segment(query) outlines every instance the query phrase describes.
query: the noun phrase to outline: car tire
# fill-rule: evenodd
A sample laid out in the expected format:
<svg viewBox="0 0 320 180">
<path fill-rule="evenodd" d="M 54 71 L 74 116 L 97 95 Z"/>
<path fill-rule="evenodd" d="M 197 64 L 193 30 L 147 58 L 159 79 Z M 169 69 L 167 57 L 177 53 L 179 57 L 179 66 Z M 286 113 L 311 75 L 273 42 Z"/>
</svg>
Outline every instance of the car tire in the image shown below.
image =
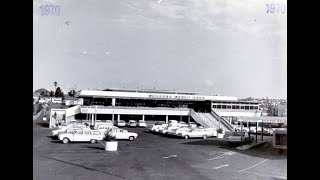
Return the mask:
<svg viewBox="0 0 320 180">
<path fill-rule="evenodd" d="M 129 139 L 131 141 L 135 140 L 134 139 L 134 136 L 130 136 Z"/>
<path fill-rule="evenodd" d="M 205 135 L 204 134 L 203 139 L 207 139 L 207 135 Z"/>
<path fill-rule="evenodd" d="M 189 136 L 187 135 L 184 136 L 185 139 L 189 139 Z"/>
<path fill-rule="evenodd" d="M 67 138 L 63 138 L 62 142 L 65 144 L 69 143 L 70 140 Z"/>
<path fill-rule="evenodd" d="M 96 143 L 96 140 L 95 139 L 91 139 L 90 141 L 92 144 Z"/>
</svg>

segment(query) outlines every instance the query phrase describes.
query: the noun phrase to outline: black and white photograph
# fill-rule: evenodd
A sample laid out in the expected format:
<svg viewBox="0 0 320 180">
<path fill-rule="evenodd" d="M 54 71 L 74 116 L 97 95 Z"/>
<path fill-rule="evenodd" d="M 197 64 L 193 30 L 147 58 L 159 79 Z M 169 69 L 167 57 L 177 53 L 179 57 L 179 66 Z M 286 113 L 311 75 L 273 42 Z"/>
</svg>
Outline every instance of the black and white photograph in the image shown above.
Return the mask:
<svg viewBox="0 0 320 180">
<path fill-rule="evenodd" d="M 33 0 L 33 180 L 239 180 L 287 180 L 287 0 L 89 0 Z"/>
</svg>

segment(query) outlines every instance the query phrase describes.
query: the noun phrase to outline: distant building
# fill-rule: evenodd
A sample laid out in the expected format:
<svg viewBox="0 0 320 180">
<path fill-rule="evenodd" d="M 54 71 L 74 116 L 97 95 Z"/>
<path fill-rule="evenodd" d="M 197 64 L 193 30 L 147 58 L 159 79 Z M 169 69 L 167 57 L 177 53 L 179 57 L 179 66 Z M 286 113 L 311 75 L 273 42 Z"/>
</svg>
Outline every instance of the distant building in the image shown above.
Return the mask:
<svg viewBox="0 0 320 180">
<path fill-rule="evenodd" d="M 37 103 L 38 102 L 40 98 L 40 94 L 38 93 L 33 93 L 33 104 Z"/>
<path fill-rule="evenodd" d="M 278 105 L 278 114 L 277 115 L 281 117 L 287 117 L 287 105 Z"/>
<path fill-rule="evenodd" d="M 62 104 L 62 97 L 40 97 L 39 103 L 49 103 L 49 102 Z"/>
</svg>

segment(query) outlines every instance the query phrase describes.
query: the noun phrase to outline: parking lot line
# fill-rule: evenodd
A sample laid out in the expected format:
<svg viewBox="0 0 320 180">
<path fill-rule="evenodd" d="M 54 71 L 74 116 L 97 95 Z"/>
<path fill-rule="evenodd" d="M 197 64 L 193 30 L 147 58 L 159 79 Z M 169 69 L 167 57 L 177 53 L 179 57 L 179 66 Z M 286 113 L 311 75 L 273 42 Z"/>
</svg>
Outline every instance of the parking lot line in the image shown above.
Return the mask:
<svg viewBox="0 0 320 180">
<path fill-rule="evenodd" d="M 164 158 L 177 157 L 179 155 L 169 155 L 171 156 L 163 157 Z"/>
<path fill-rule="evenodd" d="M 227 165 L 223 165 L 216 167 L 212 168 L 214 169 L 219 169 L 220 168 L 229 166 L 229 164 L 225 164 Z"/>
<path fill-rule="evenodd" d="M 232 155 L 236 153 L 234 152 L 227 152 L 219 156 L 209 159 L 208 158 L 209 162 L 211 160 L 219 159 L 224 157 L 228 155 Z"/>
<path fill-rule="evenodd" d="M 270 159 L 271 158 L 267 159 L 266 159 L 259 163 L 245 169 L 238 171 L 239 173 L 247 170 L 257 166 L 261 164 Z"/>
</svg>

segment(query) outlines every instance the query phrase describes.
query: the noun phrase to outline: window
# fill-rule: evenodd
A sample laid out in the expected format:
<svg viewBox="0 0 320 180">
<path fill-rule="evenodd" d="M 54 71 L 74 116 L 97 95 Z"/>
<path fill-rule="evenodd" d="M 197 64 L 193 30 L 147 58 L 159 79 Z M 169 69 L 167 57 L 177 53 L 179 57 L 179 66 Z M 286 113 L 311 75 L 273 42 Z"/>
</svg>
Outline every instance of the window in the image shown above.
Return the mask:
<svg viewBox="0 0 320 180">
<path fill-rule="evenodd" d="M 239 106 L 238 105 L 234 105 L 233 104 L 232 109 L 239 109 Z"/>
<path fill-rule="evenodd" d="M 243 109 L 246 108 L 244 106 L 240 106 L 242 110 Z"/>
<path fill-rule="evenodd" d="M 227 109 L 231 109 L 231 105 L 227 105 Z"/>
<path fill-rule="evenodd" d="M 255 109 L 258 109 L 258 106 L 255 106 Z"/>
<path fill-rule="evenodd" d="M 217 105 L 213 105 L 213 108 L 217 108 Z"/>
<path fill-rule="evenodd" d="M 245 110 L 249 110 L 249 106 L 245 106 Z"/>
<path fill-rule="evenodd" d="M 217 105 L 217 108 L 220 109 L 221 109 L 221 105 Z"/>
<path fill-rule="evenodd" d="M 95 135 L 100 135 L 100 132 L 98 131 L 93 131 L 92 134 Z"/>
<path fill-rule="evenodd" d="M 84 131 L 85 136 L 86 135 L 90 135 L 91 134 L 90 131 Z"/>
<path fill-rule="evenodd" d="M 250 109 L 254 109 L 254 106 L 250 106 Z"/>
<path fill-rule="evenodd" d="M 226 105 L 222 105 L 222 109 L 226 109 Z"/>
<path fill-rule="evenodd" d="M 81 131 L 77 131 L 76 134 L 83 134 L 83 131 L 79 130 Z"/>
</svg>

